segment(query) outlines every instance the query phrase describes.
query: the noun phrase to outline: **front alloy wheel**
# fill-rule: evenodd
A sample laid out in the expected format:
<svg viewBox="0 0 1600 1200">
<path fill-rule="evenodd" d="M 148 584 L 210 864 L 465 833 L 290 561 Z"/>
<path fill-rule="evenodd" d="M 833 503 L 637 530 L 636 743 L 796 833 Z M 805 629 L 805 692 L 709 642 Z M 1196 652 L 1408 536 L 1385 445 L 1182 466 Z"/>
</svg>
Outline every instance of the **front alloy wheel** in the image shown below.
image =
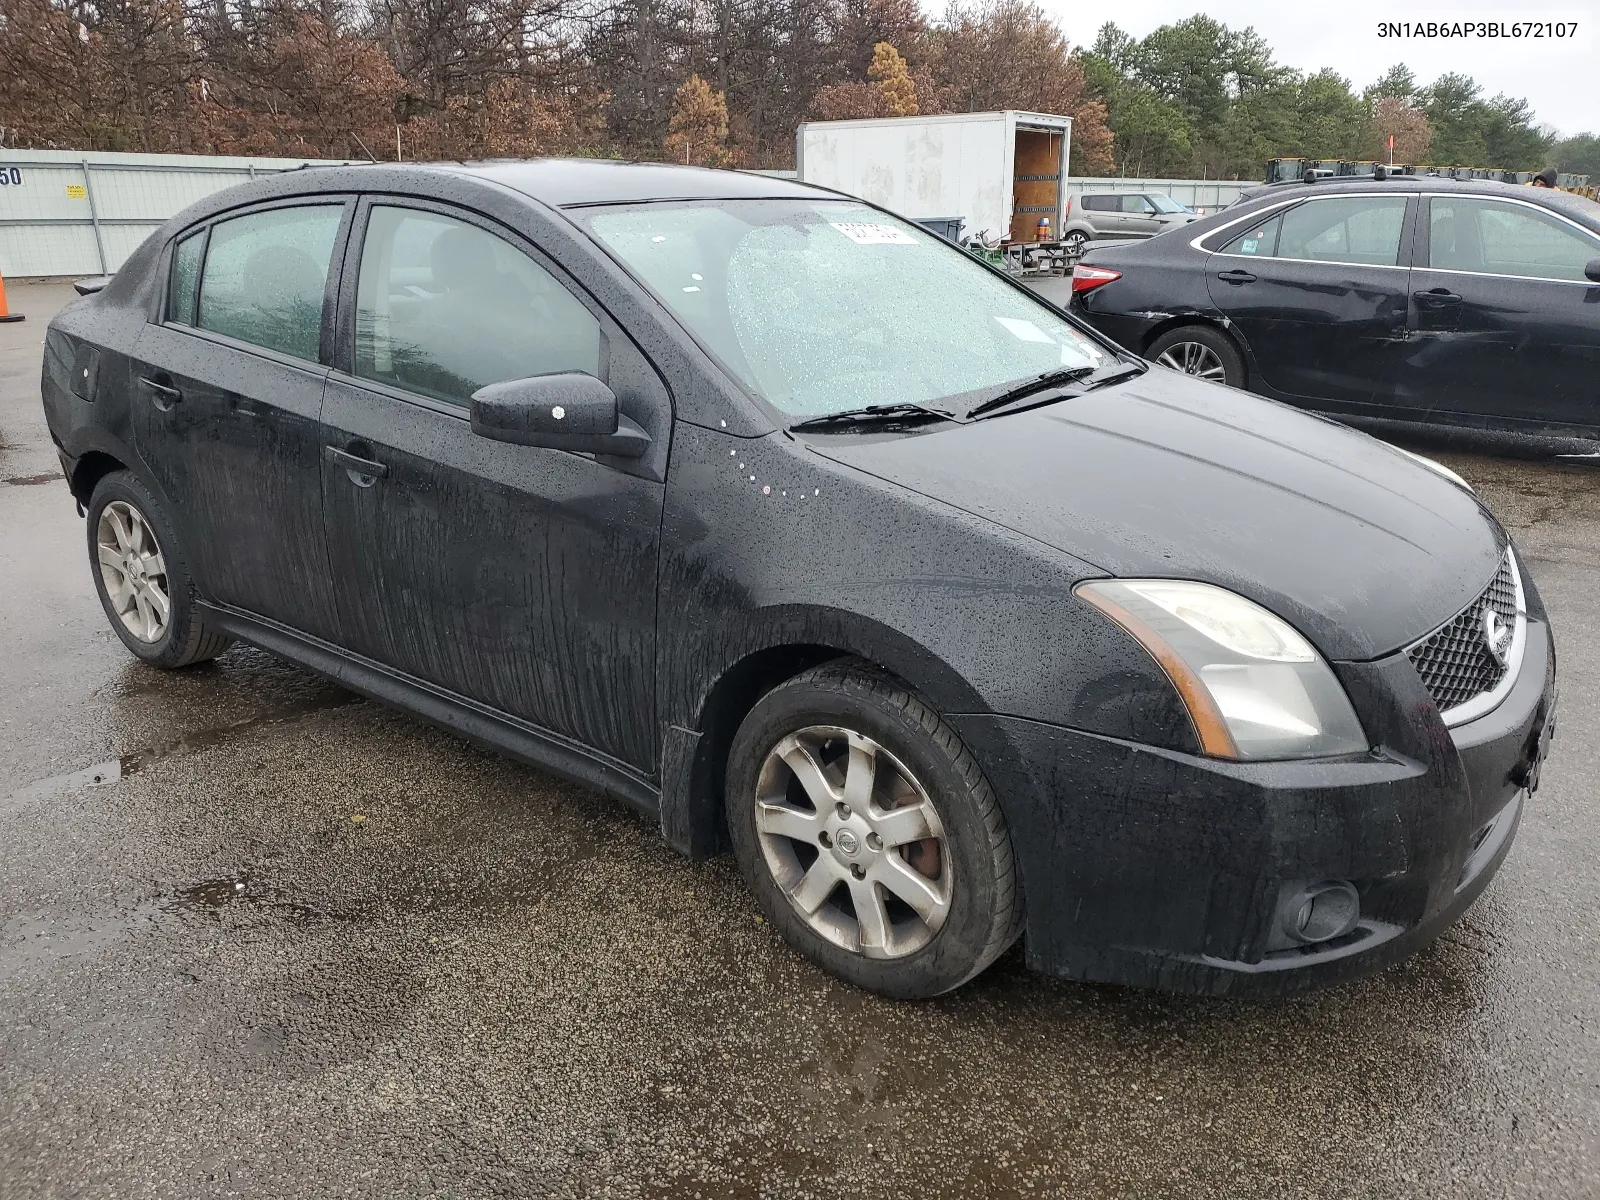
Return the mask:
<svg viewBox="0 0 1600 1200">
<path fill-rule="evenodd" d="M 766 865 L 789 903 L 812 930 L 837 946 L 880 960 L 902 957 L 923 948 L 942 927 L 950 911 L 953 863 L 946 850 L 943 824 L 925 789 L 902 763 L 870 737 L 838 726 L 810 726 L 784 737 L 768 754 L 757 783 L 755 825 Z"/>
<path fill-rule="evenodd" d="M 1009 833 L 990 783 L 953 728 L 917 695 L 887 674 L 857 660 L 840 660 L 805 672 L 769 690 L 745 716 L 730 746 L 726 771 L 726 816 L 735 856 L 762 912 L 784 939 L 820 967 L 856 985 L 904 999 L 931 997 L 958 986 L 985 968 L 1016 939 L 1021 927 L 1022 903 Z"/>
</svg>

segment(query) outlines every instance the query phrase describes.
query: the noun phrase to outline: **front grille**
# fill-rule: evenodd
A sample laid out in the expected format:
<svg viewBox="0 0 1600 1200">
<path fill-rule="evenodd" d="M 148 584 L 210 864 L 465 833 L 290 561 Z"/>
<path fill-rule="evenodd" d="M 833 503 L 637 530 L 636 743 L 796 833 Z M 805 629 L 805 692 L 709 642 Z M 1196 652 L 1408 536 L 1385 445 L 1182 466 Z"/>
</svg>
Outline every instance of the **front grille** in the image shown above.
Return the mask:
<svg viewBox="0 0 1600 1200">
<path fill-rule="evenodd" d="M 1508 629 L 1514 629 L 1518 611 L 1517 586 L 1509 548 L 1494 578 L 1482 594 L 1451 621 L 1407 649 L 1407 654 L 1440 711 L 1445 713 L 1495 688 L 1504 678 L 1509 668 L 1501 666 L 1487 647 L 1483 631 L 1484 609 L 1491 606 Z"/>
</svg>

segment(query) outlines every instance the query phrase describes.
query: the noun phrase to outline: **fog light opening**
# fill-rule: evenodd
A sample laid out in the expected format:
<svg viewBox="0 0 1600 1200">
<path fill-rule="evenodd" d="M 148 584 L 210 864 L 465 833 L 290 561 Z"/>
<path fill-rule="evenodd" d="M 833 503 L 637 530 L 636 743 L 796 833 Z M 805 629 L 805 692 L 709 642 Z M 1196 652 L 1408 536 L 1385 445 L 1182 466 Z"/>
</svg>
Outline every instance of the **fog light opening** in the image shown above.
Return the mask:
<svg viewBox="0 0 1600 1200">
<path fill-rule="evenodd" d="M 1360 914 L 1359 895 L 1352 884 L 1342 881 L 1331 881 L 1314 885 L 1305 889 L 1285 906 L 1284 933 L 1294 940 L 1303 944 L 1319 943 L 1339 937 L 1351 931 L 1357 923 Z"/>
</svg>

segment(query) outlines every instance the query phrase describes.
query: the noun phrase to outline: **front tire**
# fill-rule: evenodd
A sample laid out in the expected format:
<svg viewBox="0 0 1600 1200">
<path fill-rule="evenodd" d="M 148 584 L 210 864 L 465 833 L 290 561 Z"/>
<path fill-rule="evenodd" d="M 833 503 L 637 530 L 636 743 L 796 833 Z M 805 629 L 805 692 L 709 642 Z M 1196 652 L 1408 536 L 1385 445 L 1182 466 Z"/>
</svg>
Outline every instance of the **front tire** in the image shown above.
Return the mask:
<svg viewBox="0 0 1600 1200">
<path fill-rule="evenodd" d="M 112 629 L 135 656 L 150 665 L 167 670 L 215 658 L 232 644 L 232 638 L 208 626 L 195 603 L 193 581 L 172 523 L 156 496 L 129 471 L 111 472 L 97 483 L 87 507 L 88 552 L 96 589 Z"/>
<path fill-rule="evenodd" d="M 1007 828 L 988 781 L 953 729 L 920 699 L 885 675 L 858 664 L 827 665 L 806 672 L 772 690 L 753 707 L 735 736 L 728 760 L 726 810 L 735 856 L 763 914 L 792 946 L 820 967 L 858 986 L 901 999 L 927 998 L 951 990 L 981 972 L 1015 941 L 1021 926 L 1021 897 Z"/>
</svg>

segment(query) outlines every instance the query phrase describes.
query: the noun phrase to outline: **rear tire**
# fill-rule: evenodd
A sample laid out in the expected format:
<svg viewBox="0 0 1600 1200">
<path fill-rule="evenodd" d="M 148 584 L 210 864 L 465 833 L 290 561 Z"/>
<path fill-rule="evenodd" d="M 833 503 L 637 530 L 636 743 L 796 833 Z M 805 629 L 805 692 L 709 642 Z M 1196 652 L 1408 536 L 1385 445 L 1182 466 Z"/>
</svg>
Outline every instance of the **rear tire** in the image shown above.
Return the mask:
<svg viewBox="0 0 1600 1200">
<path fill-rule="evenodd" d="M 858 986 L 901 999 L 927 998 L 954 989 L 982 971 L 1016 940 L 1021 928 L 1022 900 L 1007 828 L 991 787 L 954 730 L 920 699 L 885 675 L 856 662 L 816 667 L 773 689 L 754 706 L 735 735 L 727 766 L 726 813 L 735 856 L 762 912 L 791 946 L 823 969 Z"/>
<path fill-rule="evenodd" d="M 1206 325 L 1186 325 L 1162 334 L 1147 349 L 1145 357 L 1150 361 L 1195 377 L 1237 388 L 1245 387 L 1246 371 L 1244 358 L 1237 345 L 1229 335 Z"/>
<path fill-rule="evenodd" d="M 209 626 L 195 601 L 193 580 L 170 518 L 156 496 L 131 473 L 123 469 L 107 475 L 96 484 L 87 506 L 88 553 L 96 589 L 112 628 L 132 654 L 152 666 L 165 669 L 181 668 L 216 657 L 234 642 L 230 636 Z"/>
</svg>

